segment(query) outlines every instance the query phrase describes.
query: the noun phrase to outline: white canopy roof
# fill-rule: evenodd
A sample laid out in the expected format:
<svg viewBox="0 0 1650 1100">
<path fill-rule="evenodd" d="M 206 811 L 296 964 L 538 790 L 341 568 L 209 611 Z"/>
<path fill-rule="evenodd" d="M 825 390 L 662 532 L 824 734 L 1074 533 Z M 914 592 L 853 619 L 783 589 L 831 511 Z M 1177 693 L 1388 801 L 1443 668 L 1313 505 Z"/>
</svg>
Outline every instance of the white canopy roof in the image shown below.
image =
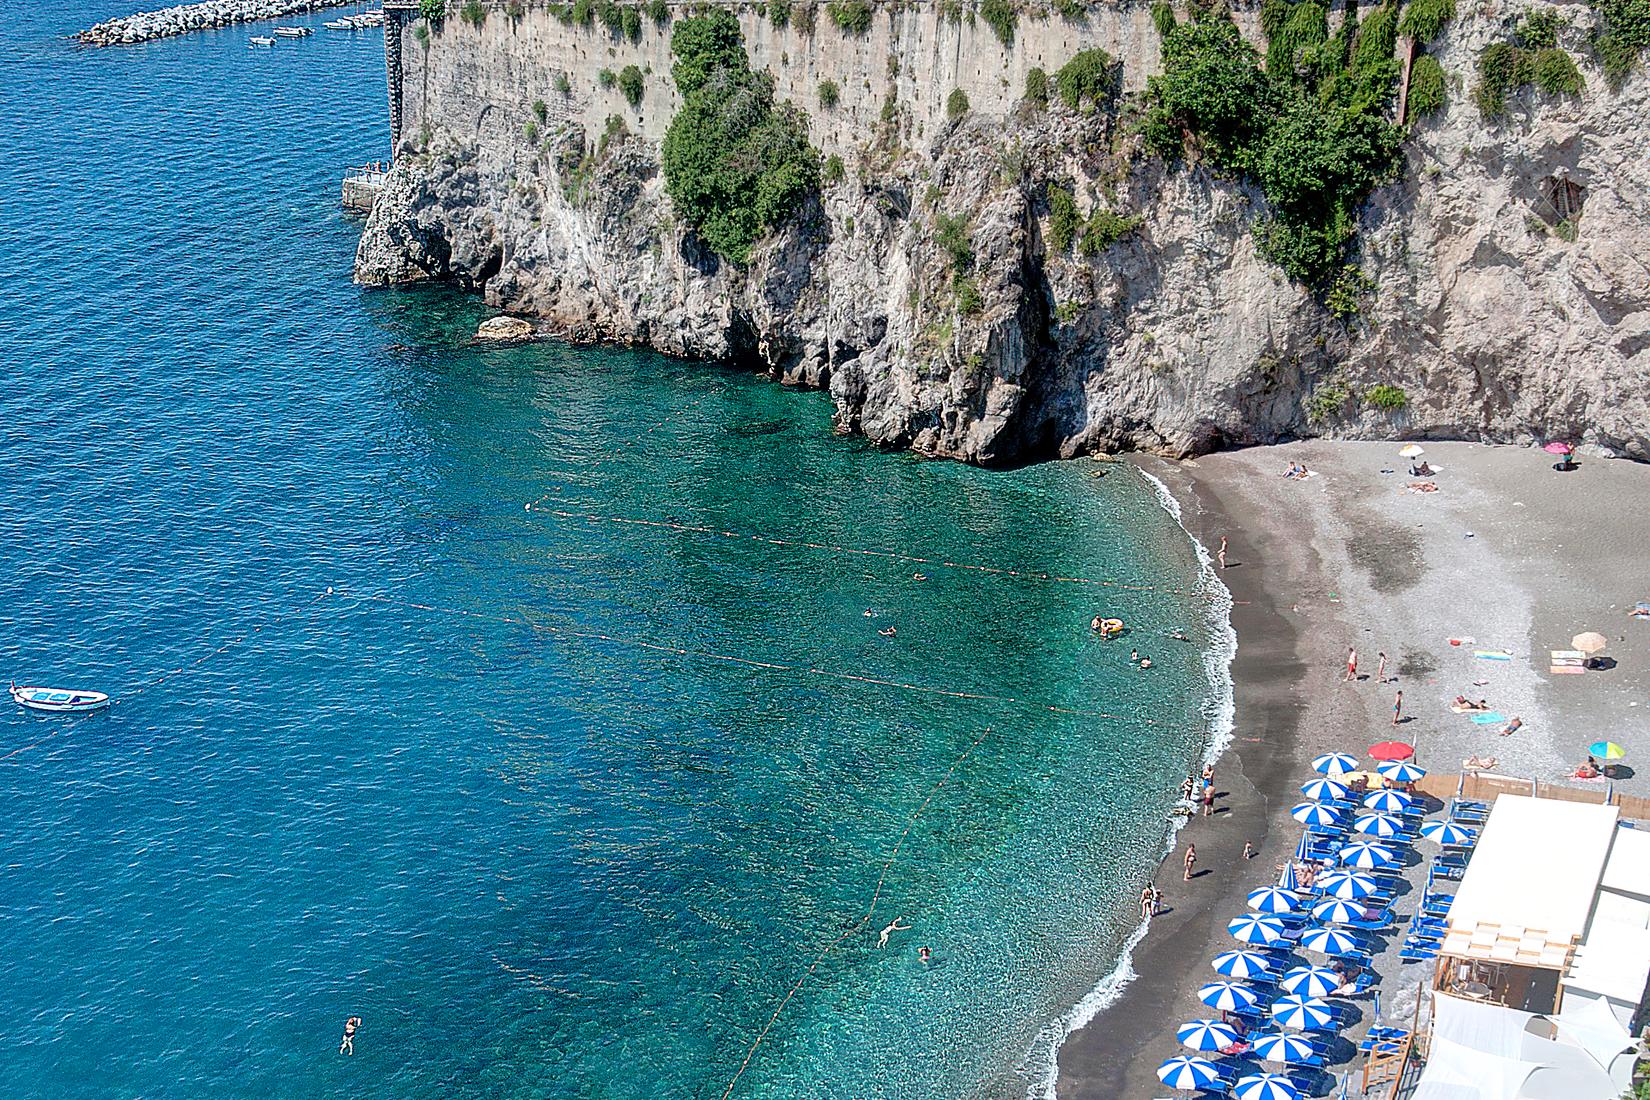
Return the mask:
<svg viewBox="0 0 1650 1100">
<path fill-rule="evenodd" d="M 1605 868 L 1602 885 L 1607 889 L 1621 893 L 1650 897 L 1650 832 L 1633 829 L 1619 829 L 1615 837 L 1614 845 Z"/>
<path fill-rule="evenodd" d="M 1469 933 L 1476 928 L 1499 928 L 1502 935 L 1539 930 L 1548 944 L 1564 944 L 1584 932 L 1617 829 L 1617 807 L 1508 795 L 1498 797 L 1450 910 L 1449 927 Z"/>
<path fill-rule="evenodd" d="M 1566 987 L 1588 990 L 1612 999 L 1636 1006 L 1644 993 L 1650 973 L 1650 930 L 1601 920 L 1594 922 L 1585 939 L 1575 952 L 1563 982 Z"/>
</svg>

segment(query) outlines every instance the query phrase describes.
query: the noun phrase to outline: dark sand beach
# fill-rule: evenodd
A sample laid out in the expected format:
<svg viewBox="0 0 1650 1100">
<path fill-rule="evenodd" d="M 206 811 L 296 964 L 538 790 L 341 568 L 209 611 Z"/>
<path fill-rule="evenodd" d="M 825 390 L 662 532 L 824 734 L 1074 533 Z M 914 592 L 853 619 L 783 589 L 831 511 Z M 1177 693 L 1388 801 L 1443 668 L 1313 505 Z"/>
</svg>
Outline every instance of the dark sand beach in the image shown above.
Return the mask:
<svg viewBox="0 0 1650 1100">
<path fill-rule="evenodd" d="M 1582 457 L 1580 470 L 1561 474 L 1534 448 L 1427 443 L 1435 478 L 1413 478 L 1395 443 L 1311 442 L 1229 453 L 1181 463 L 1142 458 L 1140 467 L 1162 479 L 1182 504 L 1184 525 L 1211 550 L 1227 537 L 1229 567 L 1220 574 L 1233 594 L 1235 722 L 1231 747 L 1217 764 L 1218 814 L 1190 821 L 1157 873 L 1167 910 L 1155 918 L 1134 956 L 1135 979 L 1111 1005 L 1061 1047 L 1056 1095 L 1064 1100 L 1166 1095 L 1154 1072 L 1159 1062 L 1181 1051 L 1172 1032 L 1180 1021 L 1216 1014 L 1197 1001 L 1195 989 L 1214 976 L 1208 960 L 1233 946 L 1224 922 L 1244 909 L 1244 893 L 1274 880 L 1300 833 L 1289 814 L 1315 754 L 1336 748 L 1360 754 L 1374 741 L 1395 737 L 1416 744 L 1419 761 L 1438 774 L 1455 774 L 1469 756 L 1496 757 L 1495 774 L 1562 782 L 1590 741 L 1607 736 L 1627 747 L 1629 763 L 1650 747 L 1650 623 L 1626 616 L 1635 600 L 1650 599 L 1640 520 L 1650 509 L 1650 466 Z M 1588 628 L 1607 633 L 1614 668 L 1581 676 L 1550 677 L 1547 654 Z M 1393 950 L 1380 959 L 1383 1021 L 1406 1016 L 1428 971 L 1425 963 L 1401 967 Z M 1526 725 L 1511 737 L 1450 712 L 1456 694 L 1480 696 Z M 1615 789 L 1637 795 L 1650 789 L 1650 768 L 1624 768 Z M 1197 846 L 1199 876 L 1182 882 L 1182 856 L 1188 842 Z M 1359 680 L 1344 682 L 1347 646 L 1359 650 Z M 1394 729 L 1391 705 L 1397 689 L 1405 692 L 1405 721 Z M 1315 476 L 1297 481 L 1281 477 L 1292 462 L 1304 462 Z M 1511 660 L 1474 659 L 1474 647 L 1503 649 Z M 1386 652 L 1388 684 L 1376 682 L 1377 653 Z M 1439 485 L 1434 493 L 1409 488 L 1422 479 Z M 1241 859 L 1244 841 L 1255 842 L 1256 858 Z M 1367 1024 L 1372 1005 L 1358 1002 Z"/>
</svg>

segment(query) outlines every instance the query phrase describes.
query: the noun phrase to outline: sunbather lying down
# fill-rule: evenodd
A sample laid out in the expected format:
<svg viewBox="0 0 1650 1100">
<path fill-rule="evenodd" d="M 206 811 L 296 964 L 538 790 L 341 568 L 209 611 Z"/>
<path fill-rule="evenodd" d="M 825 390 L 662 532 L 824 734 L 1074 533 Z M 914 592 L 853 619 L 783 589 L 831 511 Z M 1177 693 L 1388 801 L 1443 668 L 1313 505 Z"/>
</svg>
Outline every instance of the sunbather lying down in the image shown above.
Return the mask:
<svg viewBox="0 0 1650 1100">
<path fill-rule="evenodd" d="M 1462 766 L 1464 771 L 1495 770 L 1498 766 L 1498 758 L 1492 755 L 1486 758 L 1482 758 L 1475 754 L 1463 761 Z"/>
<path fill-rule="evenodd" d="M 1472 701 L 1459 694 L 1452 704 L 1451 709 L 1456 713 L 1486 712 L 1491 709 L 1487 701 L 1482 699 L 1476 701 Z"/>
</svg>

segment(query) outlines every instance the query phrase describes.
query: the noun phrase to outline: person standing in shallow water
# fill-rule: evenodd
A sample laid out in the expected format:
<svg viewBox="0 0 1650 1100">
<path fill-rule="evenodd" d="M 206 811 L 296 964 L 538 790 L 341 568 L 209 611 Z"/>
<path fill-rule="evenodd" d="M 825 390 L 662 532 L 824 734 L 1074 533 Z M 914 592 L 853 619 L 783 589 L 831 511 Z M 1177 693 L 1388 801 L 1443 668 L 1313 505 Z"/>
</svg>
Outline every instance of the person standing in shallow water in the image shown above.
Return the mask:
<svg viewBox="0 0 1650 1100">
<path fill-rule="evenodd" d="M 1217 554 L 1217 558 L 1220 568 L 1223 570 L 1227 568 L 1226 556 L 1227 550 L 1228 540 L 1226 536 L 1222 536 Z"/>
</svg>

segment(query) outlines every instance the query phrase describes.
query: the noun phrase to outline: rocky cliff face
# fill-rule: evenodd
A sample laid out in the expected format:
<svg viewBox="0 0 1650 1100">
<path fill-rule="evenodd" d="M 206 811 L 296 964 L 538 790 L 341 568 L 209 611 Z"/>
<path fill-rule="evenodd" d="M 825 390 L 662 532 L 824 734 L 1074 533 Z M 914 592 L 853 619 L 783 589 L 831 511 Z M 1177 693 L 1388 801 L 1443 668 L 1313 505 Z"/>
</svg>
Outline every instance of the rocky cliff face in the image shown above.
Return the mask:
<svg viewBox="0 0 1650 1100">
<path fill-rule="evenodd" d="M 434 277 L 477 288 L 500 309 L 544 319 L 572 338 L 645 344 L 670 353 L 760 362 L 779 380 L 829 388 L 839 427 L 887 444 L 983 463 L 1132 447 L 1181 454 L 1302 434 L 1503 439 L 1565 437 L 1645 460 L 1650 454 L 1650 81 L 1640 72 L 1616 93 L 1584 62 L 1585 94 L 1563 101 L 1524 91 L 1497 125 L 1482 121 L 1469 93 L 1477 56 L 1526 6 L 1488 3 L 1454 21 L 1433 49 L 1451 80 L 1447 108 L 1415 128 L 1404 180 L 1378 191 L 1364 211 L 1362 265 L 1374 281 L 1360 318 L 1345 324 L 1257 255 L 1250 227 L 1264 201 L 1237 181 L 1143 156 L 1125 118 L 1019 102 L 1027 69 L 1056 69 L 1077 49 L 1098 44 L 1123 62 L 1123 87 L 1138 89 L 1157 60 L 1157 39 L 1145 8 L 1093 9 L 1083 23 L 1022 16 L 1013 48 L 945 6 L 880 11 L 864 36 L 844 35 L 820 13 L 813 33 L 741 16 L 754 67 L 774 72 L 780 95 L 808 111 L 812 140 L 844 170 L 742 269 L 718 260 L 674 217 L 660 177 L 657 143 L 676 105 L 669 83 L 668 28 L 646 24 L 638 38 L 564 25 L 548 12 L 492 13 L 480 28 L 457 22 L 404 42 L 407 121 L 402 150 L 361 241 L 356 275 L 369 284 Z M 1091 234 L 1066 248 L 1050 218 L 1048 184 L 1068 187 Z M 642 102 L 633 108 L 599 74 L 632 63 L 647 75 Z M 1377 384 L 1403 390 L 1401 410 L 1359 399 Z M 971 109 L 950 121 L 944 102 L 959 87 Z M 821 106 L 818 85 L 829 78 L 840 88 L 835 108 Z"/>
</svg>

